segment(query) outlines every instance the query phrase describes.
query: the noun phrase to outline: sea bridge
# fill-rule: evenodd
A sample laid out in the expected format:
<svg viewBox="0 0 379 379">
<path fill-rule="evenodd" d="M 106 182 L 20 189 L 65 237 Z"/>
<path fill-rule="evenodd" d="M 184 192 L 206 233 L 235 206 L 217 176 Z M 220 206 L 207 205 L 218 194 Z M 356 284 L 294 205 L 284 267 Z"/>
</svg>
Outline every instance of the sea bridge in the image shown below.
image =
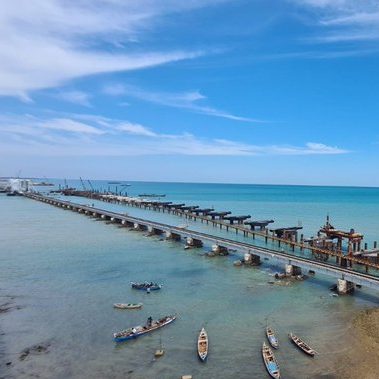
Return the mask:
<svg viewBox="0 0 379 379">
<path fill-rule="evenodd" d="M 255 261 L 262 259 L 274 259 L 285 267 L 286 273 L 291 275 L 300 273 L 302 270 L 321 274 L 329 276 L 337 280 L 337 288 L 339 293 L 348 293 L 357 285 L 377 290 L 379 290 L 379 277 L 371 274 L 355 271 L 351 268 L 337 266 L 332 264 L 295 255 L 288 252 L 276 250 L 254 245 L 250 243 L 233 240 L 189 229 L 148 220 L 86 205 L 79 204 L 50 197 L 35 193 L 28 192 L 24 194 L 25 197 L 68 210 L 127 226 L 137 230 L 147 231 L 150 235 L 157 234 L 164 234 L 167 239 L 179 240 L 186 239 L 188 244 L 194 247 L 200 247 L 204 244 L 211 244 L 213 252 L 226 252 L 230 250 L 243 256 L 247 254 L 254 257 Z"/>
</svg>

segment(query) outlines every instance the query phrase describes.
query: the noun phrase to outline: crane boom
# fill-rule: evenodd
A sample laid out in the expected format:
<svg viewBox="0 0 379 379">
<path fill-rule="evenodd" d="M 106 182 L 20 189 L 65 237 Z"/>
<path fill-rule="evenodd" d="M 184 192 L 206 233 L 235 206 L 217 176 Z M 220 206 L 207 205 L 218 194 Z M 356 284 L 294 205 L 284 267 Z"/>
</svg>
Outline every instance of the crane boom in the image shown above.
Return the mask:
<svg viewBox="0 0 379 379">
<path fill-rule="evenodd" d="M 86 191 L 86 188 L 83 180 L 80 176 L 80 180 L 84 191 Z"/>
</svg>

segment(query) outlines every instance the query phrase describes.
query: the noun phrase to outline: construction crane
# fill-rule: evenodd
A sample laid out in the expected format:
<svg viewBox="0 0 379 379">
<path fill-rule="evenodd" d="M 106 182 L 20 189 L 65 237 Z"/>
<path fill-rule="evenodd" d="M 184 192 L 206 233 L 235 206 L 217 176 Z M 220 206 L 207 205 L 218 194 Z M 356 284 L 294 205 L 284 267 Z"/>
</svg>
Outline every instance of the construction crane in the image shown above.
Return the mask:
<svg viewBox="0 0 379 379">
<path fill-rule="evenodd" d="M 80 180 L 84 191 L 86 191 L 86 188 L 83 180 L 80 176 Z"/>
<path fill-rule="evenodd" d="M 90 180 L 88 179 L 87 181 L 90 187 L 92 192 L 95 192 L 94 188 Z"/>
</svg>

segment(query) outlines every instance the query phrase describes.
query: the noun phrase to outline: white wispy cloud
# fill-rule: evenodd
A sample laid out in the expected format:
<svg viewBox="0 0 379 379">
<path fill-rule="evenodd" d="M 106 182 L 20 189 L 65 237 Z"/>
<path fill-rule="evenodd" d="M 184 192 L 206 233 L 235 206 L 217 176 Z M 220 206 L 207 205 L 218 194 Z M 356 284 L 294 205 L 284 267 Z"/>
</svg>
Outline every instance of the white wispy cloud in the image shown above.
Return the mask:
<svg viewBox="0 0 379 379">
<path fill-rule="evenodd" d="M 320 143 L 310 142 L 303 146 L 283 145 L 258 145 L 237 141 L 222 139 L 212 139 L 195 136 L 189 133 L 173 134 L 159 133 L 143 125 L 123 120 L 112 119 L 95 115 L 73 115 L 69 117 L 39 118 L 31 115 L 19 116 L 0 116 L 0 135 L 7 138 L 0 138 L 0 150 L 4 153 L 17 150 L 24 155 L 45 156 L 53 155 L 68 156 L 98 155 L 105 156 L 173 155 L 226 156 L 284 155 L 332 155 L 349 153 L 346 149 Z"/>
<path fill-rule="evenodd" d="M 237 115 L 215 108 L 200 104 L 198 102 L 204 102 L 207 98 L 198 91 L 193 91 L 178 93 L 174 93 L 150 91 L 134 86 L 128 86 L 117 83 L 115 84 L 106 85 L 103 89 L 103 93 L 113 96 L 126 96 L 153 103 L 175 108 L 185 109 L 193 112 L 237 121 L 248 122 L 263 122 L 265 121 Z"/>
<path fill-rule="evenodd" d="M 132 135 L 143 136 L 152 137 L 156 137 L 157 135 L 156 133 L 152 131 L 148 128 L 138 124 L 123 121 L 117 127 L 118 130 Z"/>
<path fill-rule="evenodd" d="M 150 32 L 160 17 L 169 13 L 180 12 L 211 5 L 223 0 L 195 0 L 188 2 L 179 2 L 172 0 L 161 2 L 150 0 L 129 1 L 123 0 L 85 0 L 68 2 L 64 0 L 15 0 L 0 2 L 0 95 L 17 96 L 24 101 L 30 101 L 30 91 L 60 86 L 72 79 L 95 74 L 140 69 L 197 57 L 204 53 L 200 50 L 191 51 L 181 50 L 159 51 L 146 47 L 133 50 L 131 41 L 137 41 L 143 37 L 145 33 Z M 127 51 L 124 45 L 128 45 Z"/>
<path fill-rule="evenodd" d="M 90 99 L 90 95 L 88 93 L 81 91 L 73 90 L 75 91 L 69 91 L 61 92 L 55 95 L 56 98 L 75 104 L 87 107 L 91 107 Z"/>
<path fill-rule="evenodd" d="M 379 39 L 379 1 L 341 0 L 289 0 L 295 3 L 313 9 L 317 24 L 324 29 L 321 33 L 310 40 L 327 43 L 337 43 L 367 41 L 374 41 Z"/>
</svg>

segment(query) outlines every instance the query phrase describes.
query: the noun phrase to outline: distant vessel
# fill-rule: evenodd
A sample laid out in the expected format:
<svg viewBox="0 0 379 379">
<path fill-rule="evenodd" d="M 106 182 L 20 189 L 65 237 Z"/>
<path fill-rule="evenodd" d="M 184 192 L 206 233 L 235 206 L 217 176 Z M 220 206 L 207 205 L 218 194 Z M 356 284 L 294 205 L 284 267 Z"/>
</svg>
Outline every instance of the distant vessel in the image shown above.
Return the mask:
<svg viewBox="0 0 379 379">
<path fill-rule="evenodd" d="M 140 194 L 137 196 L 142 197 L 146 197 L 144 198 L 149 197 L 151 198 L 156 197 L 164 197 L 167 195 L 165 194 Z"/>
<path fill-rule="evenodd" d="M 198 340 L 197 346 L 198 354 L 199 358 L 204 362 L 206 360 L 208 353 L 209 344 L 208 341 L 208 337 L 207 333 L 204 328 L 202 328 L 199 335 Z"/>
<path fill-rule="evenodd" d="M 142 308 L 143 304 L 141 303 L 115 303 L 114 306 L 114 308 L 121 309 L 138 309 Z"/>
<path fill-rule="evenodd" d="M 150 282 L 139 283 L 131 282 L 131 284 L 132 288 L 141 290 L 150 291 L 159 290 L 162 288 L 162 284 L 161 284 Z"/>
<path fill-rule="evenodd" d="M 271 349 L 264 343 L 263 342 L 262 351 L 262 356 L 267 370 L 270 376 L 275 379 L 279 379 L 280 377 L 280 371 L 279 366 L 273 353 Z"/>
<path fill-rule="evenodd" d="M 316 351 L 314 350 L 298 337 L 292 333 L 290 333 L 289 336 L 295 345 L 305 353 L 313 357 L 316 353 Z"/>
<path fill-rule="evenodd" d="M 138 338 L 138 337 L 163 327 L 175 321 L 176 317 L 175 315 L 171 316 L 166 316 L 160 319 L 155 321 L 149 317 L 146 326 L 138 326 L 121 331 L 113 334 L 113 339 L 114 337 L 115 342 L 122 342 L 131 339 Z"/>
</svg>

